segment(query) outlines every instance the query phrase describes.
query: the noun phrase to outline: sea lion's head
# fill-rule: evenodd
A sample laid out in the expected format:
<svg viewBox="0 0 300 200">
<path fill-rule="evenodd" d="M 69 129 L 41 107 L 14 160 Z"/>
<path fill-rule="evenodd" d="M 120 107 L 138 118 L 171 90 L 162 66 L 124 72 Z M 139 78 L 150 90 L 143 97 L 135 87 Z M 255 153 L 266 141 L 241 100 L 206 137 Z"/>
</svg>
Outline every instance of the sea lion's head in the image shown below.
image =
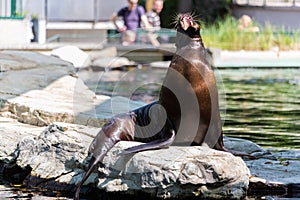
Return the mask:
<svg viewBox="0 0 300 200">
<path fill-rule="evenodd" d="M 191 37 L 195 36 L 200 35 L 200 25 L 195 21 L 193 16 L 189 13 L 185 13 L 183 14 L 179 14 L 177 18 L 177 31 L 181 32 L 182 33 Z"/>
<path fill-rule="evenodd" d="M 191 38 L 200 38 L 201 40 L 200 29 L 200 24 L 196 22 L 192 14 L 188 13 L 183 13 L 185 14 L 178 14 L 176 22 L 177 35 L 176 40 L 176 47 L 179 48 L 188 44 Z"/>
</svg>

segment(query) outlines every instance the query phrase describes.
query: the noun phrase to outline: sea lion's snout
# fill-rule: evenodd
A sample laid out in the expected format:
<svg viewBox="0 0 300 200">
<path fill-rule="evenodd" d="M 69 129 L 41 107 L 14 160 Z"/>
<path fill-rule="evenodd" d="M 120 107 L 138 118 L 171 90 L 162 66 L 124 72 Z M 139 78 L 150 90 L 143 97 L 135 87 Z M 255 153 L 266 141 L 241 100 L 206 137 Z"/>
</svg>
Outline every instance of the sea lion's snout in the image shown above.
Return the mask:
<svg viewBox="0 0 300 200">
<path fill-rule="evenodd" d="M 185 31 L 191 26 L 193 26 L 193 20 L 192 16 L 188 15 L 184 15 L 180 17 L 180 22 L 181 26 Z"/>
</svg>

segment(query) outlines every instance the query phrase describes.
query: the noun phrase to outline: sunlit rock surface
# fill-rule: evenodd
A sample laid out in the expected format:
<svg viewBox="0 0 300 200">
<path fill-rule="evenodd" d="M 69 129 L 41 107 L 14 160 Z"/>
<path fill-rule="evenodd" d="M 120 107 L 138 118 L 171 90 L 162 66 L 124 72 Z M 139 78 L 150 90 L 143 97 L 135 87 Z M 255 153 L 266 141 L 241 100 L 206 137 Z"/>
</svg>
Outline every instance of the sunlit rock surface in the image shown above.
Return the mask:
<svg viewBox="0 0 300 200">
<path fill-rule="evenodd" d="M 36 53 L 30 52 L 24 52 L 6 51 L 0 54 L 0 63 L 5 63 L 0 76 L 0 115 L 17 119 L 21 122 L 38 126 L 44 126 L 56 121 L 84 124 L 86 125 L 101 126 L 101 122 L 98 122 L 95 116 L 95 106 L 96 106 L 109 99 L 109 97 L 96 95 L 85 85 L 81 79 L 77 78 L 74 67 L 68 63 L 57 58 Z M 25 63 L 24 67 L 21 66 Z"/>
</svg>

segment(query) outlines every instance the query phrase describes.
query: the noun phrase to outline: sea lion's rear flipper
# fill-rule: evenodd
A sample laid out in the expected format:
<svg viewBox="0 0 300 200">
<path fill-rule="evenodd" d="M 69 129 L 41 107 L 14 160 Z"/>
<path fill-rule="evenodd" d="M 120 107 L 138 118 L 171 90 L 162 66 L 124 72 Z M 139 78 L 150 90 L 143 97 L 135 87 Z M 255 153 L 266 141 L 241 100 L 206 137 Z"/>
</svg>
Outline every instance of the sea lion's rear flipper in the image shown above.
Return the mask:
<svg viewBox="0 0 300 200">
<path fill-rule="evenodd" d="M 215 144 L 214 149 L 222 151 L 228 152 L 234 155 L 235 156 L 243 157 L 253 160 L 251 159 L 256 159 L 256 157 L 244 152 L 237 151 L 233 150 L 228 150 L 230 149 L 225 148 L 223 141 L 223 134 L 222 132 L 219 138 L 217 143 Z"/>
<path fill-rule="evenodd" d="M 170 132 L 169 137 L 164 138 L 152 141 L 148 143 L 143 144 L 136 146 L 125 149 L 123 154 L 135 153 L 148 150 L 152 150 L 166 148 L 168 147 L 174 142 L 175 138 L 175 131 L 170 129 L 169 134 Z"/>
</svg>

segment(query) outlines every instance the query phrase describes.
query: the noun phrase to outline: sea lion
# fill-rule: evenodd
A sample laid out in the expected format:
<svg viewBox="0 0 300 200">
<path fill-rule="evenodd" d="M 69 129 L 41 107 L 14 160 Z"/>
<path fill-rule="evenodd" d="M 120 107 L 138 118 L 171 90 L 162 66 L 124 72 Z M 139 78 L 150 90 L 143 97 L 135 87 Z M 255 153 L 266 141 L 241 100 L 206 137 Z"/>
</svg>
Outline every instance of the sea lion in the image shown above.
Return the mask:
<svg viewBox="0 0 300 200">
<path fill-rule="evenodd" d="M 212 148 L 223 151 L 228 151 L 223 145 L 222 122 L 220 116 L 218 98 L 218 92 L 213 69 L 207 60 L 206 50 L 200 32 L 200 25 L 195 22 L 191 14 L 179 14 L 177 19 L 176 52 L 172 59 L 162 86 L 159 96 L 158 104 L 162 106 L 165 110 L 172 127 L 176 134 L 174 145 L 206 145 Z M 159 143 L 154 141 L 153 142 L 133 147 L 125 150 L 128 153 L 133 153 L 141 150 L 146 150 L 154 147 L 159 148 Z M 238 152 L 231 152 L 238 155 L 245 155 Z"/>
<path fill-rule="evenodd" d="M 98 163 L 102 161 L 106 153 L 119 141 L 137 141 L 147 143 L 126 149 L 124 153 L 132 153 L 146 150 L 164 148 L 170 146 L 173 142 L 178 145 L 206 145 L 218 150 L 227 151 L 224 146 L 223 142 L 222 125 L 219 111 L 218 98 L 218 92 L 213 70 L 206 59 L 206 51 L 200 33 L 200 25 L 196 23 L 190 14 L 180 14 L 177 21 L 176 52 L 169 67 L 159 95 L 159 100 L 147 105 L 127 113 L 116 115 L 104 125 L 91 144 L 89 148 L 89 152 L 92 156 L 88 170 L 79 184 L 75 193 L 74 199 L 79 199 L 80 188 L 92 172 Z M 247 154 L 236 152 L 231 152 L 237 155 L 245 155 Z"/>
</svg>

